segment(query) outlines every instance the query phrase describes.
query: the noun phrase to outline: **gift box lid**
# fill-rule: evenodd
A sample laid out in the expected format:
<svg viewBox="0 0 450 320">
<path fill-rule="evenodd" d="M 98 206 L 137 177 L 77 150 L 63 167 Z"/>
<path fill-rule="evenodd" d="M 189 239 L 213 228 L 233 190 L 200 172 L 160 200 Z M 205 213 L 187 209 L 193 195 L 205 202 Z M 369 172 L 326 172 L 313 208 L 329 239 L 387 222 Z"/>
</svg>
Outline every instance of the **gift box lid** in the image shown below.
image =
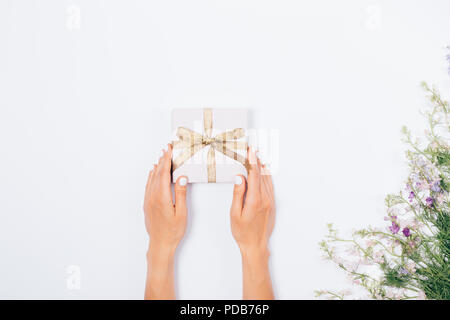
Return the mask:
<svg viewBox="0 0 450 320">
<path fill-rule="evenodd" d="M 248 114 L 247 109 L 236 108 L 224 109 L 198 108 L 172 109 L 173 151 L 173 179 L 174 183 L 180 176 L 186 176 L 189 183 L 206 182 L 212 183 L 217 182 L 233 182 L 236 175 L 247 175 L 246 165 L 247 147 L 247 140 L 246 131 L 248 127 Z"/>
</svg>

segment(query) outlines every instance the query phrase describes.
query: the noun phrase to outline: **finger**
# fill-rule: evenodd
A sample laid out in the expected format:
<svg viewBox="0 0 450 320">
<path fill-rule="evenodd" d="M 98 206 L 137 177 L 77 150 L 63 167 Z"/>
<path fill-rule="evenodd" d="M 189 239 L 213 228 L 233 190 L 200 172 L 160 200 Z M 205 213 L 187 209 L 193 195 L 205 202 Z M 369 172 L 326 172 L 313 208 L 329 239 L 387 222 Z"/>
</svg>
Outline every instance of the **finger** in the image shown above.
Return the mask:
<svg viewBox="0 0 450 320">
<path fill-rule="evenodd" d="M 270 189 L 273 190 L 272 174 L 271 173 L 270 169 L 265 165 L 263 165 L 262 168 L 262 176 L 267 178 L 266 180 Z"/>
<path fill-rule="evenodd" d="M 247 150 L 247 154 L 250 166 L 250 167 L 257 168 L 257 159 L 258 159 L 257 155 L 258 151 L 253 147 L 248 147 Z"/>
<path fill-rule="evenodd" d="M 152 170 L 150 171 L 148 180 L 146 188 L 149 190 L 154 183 L 156 179 L 155 178 L 156 173 L 157 169 L 157 165 L 155 164 L 154 163 Z"/>
<path fill-rule="evenodd" d="M 170 174 L 171 166 L 171 159 L 172 151 L 170 146 L 167 151 L 163 150 L 163 154 L 160 159 L 158 164 L 156 174 L 158 178 L 158 185 L 165 189 L 170 189 L 171 181 L 171 172 Z"/>
<path fill-rule="evenodd" d="M 175 192 L 175 215 L 186 215 L 187 213 L 186 197 L 187 187 L 187 181 L 188 183 L 187 177 L 183 176 L 180 176 L 177 180 L 174 188 Z"/>
<path fill-rule="evenodd" d="M 263 176 L 262 172 L 263 174 L 262 164 L 258 154 L 258 150 L 256 153 L 258 170 L 259 170 L 261 184 L 261 188 L 263 185 Z"/>
<path fill-rule="evenodd" d="M 145 190 L 146 195 L 149 191 L 151 183 L 153 171 L 152 169 L 149 173 L 145 189 Z"/>
<path fill-rule="evenodd" d="M 266 192 L 270 200 L 273 201 L 274 199 L 273 187 L 272 178 L 269 170 L 263 164 L 262 169 L 262 178 L 263 184 L 265 188 L 265 192 Z"/>
<path fill-rule="evenodd" d="M 233 193 L 233 198 L 230 212 L 232 217 L 233 216 L 240 216 L 242 212 L 243 205 L 245 192 L 246 188 L 246 181 L 244 176 L 242 175 L 237 175 L 235 178 L 235 183 Z"/>
<path fill-rule="evenodd" d="M 151 193 L 152 177 L 154 171 L 152 169 L 149 173 L 147 181 L 145 188 L 144 199 L 144 210 L 145 212 L 145 208 L 150 198 Z"/>
<path fill-rule="evenodd" d="M 261 175 L 260 168 L 258 164 L 258 159 L 257 159 L 255 150 L 253 148 L 249 148 L 248 153 L 248 157 L 250 165 L 249 167 L 248 176 L 248 191 L 249 195 L 255 195 L 260 192 L 261 184 Z"/>
<path fill-rule="evenodd" d="M 149 184 L 151 182 L 154 171 L 153 169 L 149 172 L 148 183 Z"/>
<path fill-rule="evenodd" d="M 161 173 L 165 178 L 169 178 L 170 180 L 171 161 L 172 157 L 172 149 L 173 149 L 171 144 L 168 144 L 168 150 L 163 153 L 161 167 Z"/>
<path fill-rule="evenodd" d="M 164 159 L 164 156 L 166 152 L 165 149 L 162 149 L 162 154 L 158 160 L 156 173 L 159 175 L 161 174 L 161 171 Z"/>
<path fill-rule="evenodd" d="M 173 203 L 173 197 L 171 187 L 170 166 L 168 175 L 165 171 L 166 162 L 169 161 L 169 167 L 171 159 L 169 156 L 171 153 L 163 149 L 162 152 L 163 153 L 154 169 L 152 176 L 151 190 L 156 196 L 161 198 L 168 202 Z"/>
</svg>

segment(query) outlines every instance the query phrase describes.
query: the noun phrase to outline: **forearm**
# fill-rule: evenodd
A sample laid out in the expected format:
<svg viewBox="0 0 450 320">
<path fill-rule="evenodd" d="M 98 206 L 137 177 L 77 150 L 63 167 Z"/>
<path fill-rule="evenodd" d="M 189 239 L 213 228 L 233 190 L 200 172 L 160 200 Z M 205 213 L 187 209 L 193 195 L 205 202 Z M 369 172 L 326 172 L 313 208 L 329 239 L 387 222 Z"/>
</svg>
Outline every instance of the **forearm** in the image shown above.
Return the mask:
<svg viewBox="0 0 450 320">
<path fill-rule="evenodd" d="M 265 300 L 274 299 L 274 297 L 269 267 L 269 256 L 270 254 L 268 250 L 241 250 L 243 270 L 243 299 L 250 300 Z"/>
<path fill-rule="evenodd" d="M 147 273 L 145 293 L 145 299 L 154 299 L 158 300 L 169 299 L 175 299 L 174 278 L 174 258 L 175 250 L 150 245 L 147 255 Z"/>
</svg>

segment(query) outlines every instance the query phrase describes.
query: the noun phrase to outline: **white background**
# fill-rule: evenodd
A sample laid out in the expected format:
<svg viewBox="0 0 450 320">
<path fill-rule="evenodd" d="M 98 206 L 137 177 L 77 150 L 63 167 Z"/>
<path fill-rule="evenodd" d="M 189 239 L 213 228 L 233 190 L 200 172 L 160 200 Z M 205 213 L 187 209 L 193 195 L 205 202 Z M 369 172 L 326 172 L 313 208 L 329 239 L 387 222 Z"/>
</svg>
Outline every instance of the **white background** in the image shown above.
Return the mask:
<svg viewBox="0 0 450 320">
<path fill-rule="evenodd" d="M 400 191 L 406 172 L 400 129 L 405 123 L 420 135 L 425 124 L 418 111 L 427 104 L 419 85 L 423 79 L 450 89 L 443 48 L 450 43 L 449 0 L 419 1 L 314 0 L 202 1 L 72 0 L 19 1 L 1 0 L 0 11 L 0 298 L 136 298 L 143 298 L 148 237 L 145 232 L 142 207 L 146 175 L 170 137 L 170 109 L 176 107 L 243 107 L 251 109 L 251 127 L 280 130 L 279 169 L 274 176 L 277 204 L 277 220 L 271 243 L 271 265 L 276 297 L 283 299 L 312 299 L 314 289 L 345 289 L 346 278 L 330 263 L 322 260 L 317 243 L 324 237 L 326 223 L 333 221 L 342 230 L 383 223 L 385 193 Z M 189 226 L 175 263 L 178 298 L 241 298 L 241 269 L 239 253 L 230 233 L 229 214 L 233 185 L 202 185 L 189 186 Z M 67 286 L 72 264 L 81 271 L 80 290 Z"/>
</svg>

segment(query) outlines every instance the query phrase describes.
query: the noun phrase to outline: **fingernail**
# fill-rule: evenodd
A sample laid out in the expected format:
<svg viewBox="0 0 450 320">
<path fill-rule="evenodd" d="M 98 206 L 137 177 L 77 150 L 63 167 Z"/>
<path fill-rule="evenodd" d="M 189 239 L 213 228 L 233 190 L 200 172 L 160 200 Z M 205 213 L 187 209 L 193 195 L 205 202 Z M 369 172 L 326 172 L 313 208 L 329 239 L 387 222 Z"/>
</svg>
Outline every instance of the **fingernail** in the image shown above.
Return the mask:
<svg viewBox="0 0 450 320">
<path fill-rule="evenodd" d="M 182 186 L 186 186 L 187 182 L 187 178 L 185 177 L 181 177 L 179 181 L 179 185 Z"/>
<path fill-rule="evenodd" d="M 242 183 L 242 177 L 240 176 L 235 176 L 234 180 L 234 184 L 237 185 L 241 185 Z"/>
</svg>

